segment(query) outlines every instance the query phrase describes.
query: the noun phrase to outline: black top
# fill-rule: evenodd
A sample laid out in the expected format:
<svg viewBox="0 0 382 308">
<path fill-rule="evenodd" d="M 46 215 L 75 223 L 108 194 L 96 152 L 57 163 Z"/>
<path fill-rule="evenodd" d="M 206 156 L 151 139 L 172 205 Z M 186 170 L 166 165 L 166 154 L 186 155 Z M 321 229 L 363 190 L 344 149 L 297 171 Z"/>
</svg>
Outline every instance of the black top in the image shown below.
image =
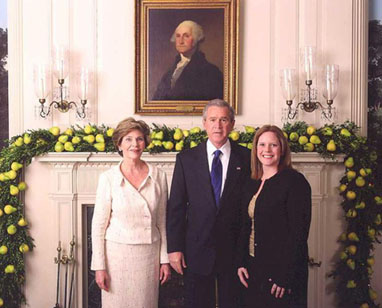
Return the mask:
<svg viewBox="0 0 382 308">
<path fill-rule="evenodd" d="M 211 100 L 217 98 L 223 98 L 223 75 L 219 68 L 207 61 L 204 54 L 200 51 L 196 51 L 176 82 L 174 87 L 171 90 L 171 78 L 177 64 L 180 60 L 180 55 L 177 56 L 173 65 L 163 76 L 152 99 L 155 100 Z"/>
<path fill-rule="evenodd" d="M 302 174 L 293 169 L 285 169 L 265 181 L 262 189 L 256 200 L 255 213 L 255 261 L 263 271 L 264 277 L 271 278 L 278 286 L 291 288 L 293 293 L 305 297 L 308 277 L 308 248 L 307 243 L 311 219 L 311 189 L 309 184 Z M 246 267 L 249 256 L 249 237 L 251 230 L 251 220 L 248 214 L 248 205 L 253 196 L 259 189 L 261 181 L 251 179 L 246 185 L 245 194 L 242 205 L 243 221 L 239 242 L 238 259 L 238 267 Z"/>
</svg>

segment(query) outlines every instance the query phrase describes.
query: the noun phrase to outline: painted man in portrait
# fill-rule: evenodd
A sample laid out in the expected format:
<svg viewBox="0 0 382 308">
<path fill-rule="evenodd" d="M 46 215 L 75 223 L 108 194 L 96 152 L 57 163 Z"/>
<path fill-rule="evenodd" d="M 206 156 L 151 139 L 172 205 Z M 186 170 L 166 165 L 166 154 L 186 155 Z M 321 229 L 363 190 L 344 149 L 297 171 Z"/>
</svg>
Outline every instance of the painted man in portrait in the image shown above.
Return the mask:
<svg viewBox="0 0 382 308">
<path fill-rule="evenodd" d="M 218 67 L 207 61 L 204 53 L 199 50 L 199 46 L 204 40 L 204 33 L 202 27 L 194 21 L 187 20 L 180 23 L 175 30 L 170 41 L 174 43 L 178 54 L 172 67 L 165 73 L 161 79 L 152 100 L 209 100 L 217 98 L 223 98 L 223 75 Z"/>
</svg>

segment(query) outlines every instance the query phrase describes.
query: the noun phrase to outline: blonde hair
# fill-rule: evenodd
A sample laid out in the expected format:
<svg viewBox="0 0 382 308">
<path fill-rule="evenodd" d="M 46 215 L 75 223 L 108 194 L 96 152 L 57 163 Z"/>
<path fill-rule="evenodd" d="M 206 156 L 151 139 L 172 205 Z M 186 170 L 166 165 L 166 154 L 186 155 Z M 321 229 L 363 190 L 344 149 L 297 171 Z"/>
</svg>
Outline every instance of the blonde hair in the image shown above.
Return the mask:
<svg viewBox="0 0 382 308">
<path fill-rule="evenodd" d="M 144 135 L 145 147 L 151 142 L 150 137 L 150 129 L 149 127 L 144 121 L 140 120 L 135 120 L 134 118 L 130 117 L 119 122 L 114 132 L 112 137 L 113 143 L 115 147 L 119 154 L 119 155 L 123 156 L 121 151 L 119 151 L 119 147 L 122 141 L 122 138 L 134 130 L 138 130 L 139 131 Z"/>
<path fill-rule="evenodd" d="M 291 153 L 290 148 L 288 142 L 280 128 L 274 125 L 264 125 L 257 131 L 253 140 L 253 145 L 251 153 L 251 177 L 256 180 L 260 179 L 262 177 L 263 173 L 262 163 L 260 161 L 257 156 L 257 147 L 258 141 L 261 135 L 266 132 L 271 132 L 275 134 L 280 144 L 281 148 L 281 155 L 278 167 L 278 171 L 285 169 L 292 169 L 291 158 Z"/>
</svg>

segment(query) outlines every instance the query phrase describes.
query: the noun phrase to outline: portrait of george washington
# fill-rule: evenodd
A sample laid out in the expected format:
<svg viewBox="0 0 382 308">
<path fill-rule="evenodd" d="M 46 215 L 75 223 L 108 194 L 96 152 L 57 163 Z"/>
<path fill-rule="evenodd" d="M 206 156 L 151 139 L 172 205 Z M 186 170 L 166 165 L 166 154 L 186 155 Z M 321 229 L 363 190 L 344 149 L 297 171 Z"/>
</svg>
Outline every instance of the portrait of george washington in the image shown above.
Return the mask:
<svg viewBox="0 0 382 308">
<path fill-rule="evenodd" d="M 223 10 L 215 9 L 205 9 L 195 10 L 158 10 L 150 17 L 149 46 L 149 96 L 150 100 L 179 101 L 188 100 L 192 101 L 199 100 L 203 101 L 218 98 L 223 98 L 224 80 L 222 71 L 223 65 L 224 38 L 223 29 Z"/>
</svg>

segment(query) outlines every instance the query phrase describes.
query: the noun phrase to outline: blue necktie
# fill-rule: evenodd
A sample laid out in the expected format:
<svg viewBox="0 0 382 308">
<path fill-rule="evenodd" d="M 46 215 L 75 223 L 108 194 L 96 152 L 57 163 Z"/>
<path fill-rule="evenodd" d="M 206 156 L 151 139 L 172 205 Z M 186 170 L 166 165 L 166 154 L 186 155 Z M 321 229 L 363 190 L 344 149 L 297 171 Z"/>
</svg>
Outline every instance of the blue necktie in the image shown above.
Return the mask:
<svg viewBox="0 0 382 308">
<path fill-rule="evenodd" d="M 219 150 L 214 151 L 214 157 L 212 162 L 211 175 L 211 182 L 213 189 L 216 205 L 218 208 L 219 206 L 219 202 L 221 193 L 222 181 L 222 164 L 220 160 L 220 154 L 223 153 Z"/>
</svg>

